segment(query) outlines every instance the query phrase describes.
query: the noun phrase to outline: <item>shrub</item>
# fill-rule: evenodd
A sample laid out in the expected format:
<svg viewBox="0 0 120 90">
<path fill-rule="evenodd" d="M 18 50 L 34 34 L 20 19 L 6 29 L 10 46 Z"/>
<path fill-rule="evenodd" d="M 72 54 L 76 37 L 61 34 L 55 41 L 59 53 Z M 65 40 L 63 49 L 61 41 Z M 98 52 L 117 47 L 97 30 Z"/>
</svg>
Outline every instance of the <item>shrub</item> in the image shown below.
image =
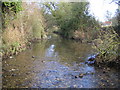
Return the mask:
<svg viewBox="0 0 120 90">
<path fill-rule="evenodd" d="M 21 0 L 14 2 L 3 2 L 2 5 L 2 9 L 3 13 L 7 13 L 11 11 L 15 13 L 17 13 L 22 10 L 22 5 L 21 7 L 22 3 Z"/>
<path fill-rule="evenodd" d="M 101 30 L 101 32 L 98 39 L 96 40 L 102 41 L 98 43 L 100 44 L 95 45 L 95 47 L 99 53 L 99 57 L 100 61 L 110 62 L 114 61 L 118 61 L 115 59 L 119 56 L 119 52 L 120 38 L 119 39 L 118 35 L 114 30 L 113 28 L 108 28 L 105 30 Z"/>
</svg>

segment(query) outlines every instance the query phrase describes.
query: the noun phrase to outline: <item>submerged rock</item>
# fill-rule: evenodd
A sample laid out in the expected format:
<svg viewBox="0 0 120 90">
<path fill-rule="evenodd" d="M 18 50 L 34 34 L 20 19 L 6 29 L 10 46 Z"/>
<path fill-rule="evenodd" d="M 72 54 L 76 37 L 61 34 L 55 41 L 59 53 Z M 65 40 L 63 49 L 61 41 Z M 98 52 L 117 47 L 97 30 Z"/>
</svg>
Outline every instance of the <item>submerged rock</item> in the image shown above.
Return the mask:
<svg viewBox="0 0 120 90">
<path fill-rule="evenodd" d="M 12 69 L 8 71 L 12 72 L 10 71 L 15 71 L 17 69 Z"/>
<path fill-rule="evenodd" d="M 45 61 L 44 60 L 40 61 L 44 63 Z"/>
<path fill-rule="evenodd" d="M 107 68 L 107 71 L 110 71 L 110 68 Z"/>
<path fill-rule="evenodd" d="M 75 76 L 75 78 L 78 78 L 78 76 Z"/>
<path fill-rule="evenodd" d="M 81 73 L 81 74 L 75 76 L 75 78 L 81 78 L 85 75 L 87 75 L 85 73 Z"/>
<path fill-rule="evenodd" d="M 90 61 L 89 60 L 84 63 L 90 65 L 95 65 L 96 64 L 96 60 Z"/>
<path fill-rule="evenodd" d="M 10 56 L 9 58 L 12 59 L 14 57 Z"/>
<path fill-rule="evenodd" d="M 97 55 L 93 55 L 89 57 L 88 58 L 86 62 L 84 63 L 90 65 L 95 65 L 96 64 L 96 60 L 95 59 Z"/>
<path fill-rule="evenodd" d="M 92 57 L 87 60 L 89 61 L 94 61 L 95 59 L 95 57 Z"/>
<path fill-rule="evenodd" d="M 10 76 L 17 76 L 17 74 L 13 74 Z"/>
<path fill-rule="evenodd" d="M 106 73 L 105 69 L 104 71 L 103 69 L 103 73 Z"/>
<path fill-rule="evenodd" d="M 79 76 L 81 79 L 84 75 L 85 74 L 80 74 Z"/>
</svg>

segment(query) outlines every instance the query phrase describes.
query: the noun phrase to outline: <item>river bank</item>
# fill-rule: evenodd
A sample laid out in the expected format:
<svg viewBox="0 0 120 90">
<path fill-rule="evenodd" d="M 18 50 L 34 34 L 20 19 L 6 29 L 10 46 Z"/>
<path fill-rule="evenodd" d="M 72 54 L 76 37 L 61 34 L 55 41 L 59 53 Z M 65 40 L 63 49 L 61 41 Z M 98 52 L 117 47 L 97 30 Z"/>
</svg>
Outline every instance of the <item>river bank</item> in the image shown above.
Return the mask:
<svg viewBox="0 0 120 90">
<path fill-rule="evenodd" d="M 107 60 L 109 61 L 105 61 L 101 58 L 103 57 L 100 57 L 100 54 L 96 54 L 98 55 L 95 55 L 88 57 L 87 61 L 85 63 L 92 66 L 99 67 L 104 67 L 115 68 L 116 70 L 120 69 L 120 64 L 119 59 L 120 61 L 120 56 L 117 57 L 113 60 L 111 61 Z"/>
<path fill-rule="evenodd" d="M 2 13 L 3 11 L 2 18 L 3 22 L 1 22 L 2 27 L 3 27 L 0 32 L 1 32 L 0 47 L 0 56 L 4 59 L 9 57 L 12 58 L 12 55 L 18 55 L 18 53 L 23 51 L 27 49 L 31 44 L 31 42 L 37 39 L 43 39 L 47 38 L 45 30 L 44 16 L 43 18 L 42 12 L 39 7 L 36 6 L 37 3 L 33 3 L 29 4 L 25 2 L 16 2 L 10 3 L 6 2 L 2 2 Z M 14 11 L 18 9 L 20 8 L 20 11 L 16 12 L 17 11 Z M 8 8 L 13 7 L 15 10 Z M 16 5 L 16 8 L 13 6 Z M 10 6 L 7 6 L 8 5 Z"/>
<path fill-rule="evenodd" d="M 5 52 L 3 53 L 4 54 L 0 53 L 2 55 L 0 55 L 2 58 L 2 60 L 9 58 L 13 58 L 12 57 L 19 54 L 20 53 L 21 53 L 27 49 L 30 49 L 32 43 L 41 41 L 42 40 L 46 40 L 47 39 L 47 35 L 46 37 L 41 39 L 37 38 L 32 39 L 25 44 L 21 44 L 16 47 L 11 45 L 11 46 L 5 48 L 7 48 Z"/>
<path fill-rule="evenodd" d="M 89 65 L 93 65 L 99 67 L 104 67 L 109 66 L 107 67 L 113 68 L 111 67 L 118 69 L 120 68 L 120 64 L 119 59 L 120 61 L 120 56 L 116 54 L 114 56 L 114 58 L 109 58 L 106 56 L 110 54 L 108 53 L 109 49 L 107 52 L 107 50 L 102 52 L 102 50 L 103 48 L 98 46 L 103 45 L 105 44 L 103 43 L 105 43 L 107 42 L 103 39 L 104 40 L 97 38 L 99 39 L 95 39 L 95 37 L 92 41 L 92 39 L 88 40 L 87 37 L 82 38 L 80 37 L 72 37 L 67 39 L 73 40 L 77 42 L 85 43 L 92 44 L 93 48 L 94 46 L 96 50 L 100 50 L 101 48 L 101 53 L 100 51 L 97 52 L 100 52 L 100 53 L 96 55 L 90 56 L 86 62 L 85 63 Z M 53 33 L 54 33 L 61 36 L 61 37 L 65 38 L 67 38 L 63 36 L 62 33 L 61 33 L 57 31 L 53 31 Z M 106 29 L 106 31 L 103 32 L 102 33 L 104 38 L 104 36 L 105 32 L 107 32 L 107 29 L 108 30 L 112 28 L 110 26 L 109 28 L 105 28 L 101 30 L 103 31 L 104 30 Z M 105 46 L 104 49 L 105 50 L 105 48 L 108 48 Z M 118 50 L 119 50 L 119 46 L 118 45 Z M 112 51 L 110 52 L 114 52 L 114 50 Z M 118 51 L 115 51 L 116 52 L 114 53 L 118 52 Z M 111 42 L 110 39 L 109 41 Z M 107 34 L 109 33 L 106 33 Z M 117 47 L 117 44 L 116 45 Z M 105 54 L 102 54 L 103 53 Z"/>
</svg>

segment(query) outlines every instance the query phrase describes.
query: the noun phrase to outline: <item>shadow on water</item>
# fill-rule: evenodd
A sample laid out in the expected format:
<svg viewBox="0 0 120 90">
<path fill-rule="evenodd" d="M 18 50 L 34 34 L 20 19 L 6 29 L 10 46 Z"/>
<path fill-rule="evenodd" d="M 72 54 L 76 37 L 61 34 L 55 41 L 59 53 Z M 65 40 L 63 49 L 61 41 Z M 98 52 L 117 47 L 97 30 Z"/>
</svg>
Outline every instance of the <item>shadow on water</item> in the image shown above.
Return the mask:
<svg viewBox="0 0 120 90">
<path fill-rule="evenodd" d="M 17 56 L 12 57 L 14 58 L 8 59 L 3 61 L 3 87 L 11 88 L 15 87 L 15 88 L 19 87 L 20 88 L 27 87 L 40 88 L 38 87 L 47 88 L 69 88 L 67 87 L 74 88 L 89 88 L 108 87 L 118 87 L 118 75 L 116 70 L 110 69 L 111 70 L 105 69 L 107 71 L 103 72 L 103 68 L 96 68 L 92 66 L 89 66 L 84 63 L 87 58 L 91 55 L 95 55 L 95 49 L 94 51 L 90 44 L 85 44 L 69 40 L 66 40 L 61 38 L 57 36 L 52 38 L 48 40 L 40 41 L 33 44 L 32 43 L 31 49 L 29 49 L 21 53 Z"/>
</svg>

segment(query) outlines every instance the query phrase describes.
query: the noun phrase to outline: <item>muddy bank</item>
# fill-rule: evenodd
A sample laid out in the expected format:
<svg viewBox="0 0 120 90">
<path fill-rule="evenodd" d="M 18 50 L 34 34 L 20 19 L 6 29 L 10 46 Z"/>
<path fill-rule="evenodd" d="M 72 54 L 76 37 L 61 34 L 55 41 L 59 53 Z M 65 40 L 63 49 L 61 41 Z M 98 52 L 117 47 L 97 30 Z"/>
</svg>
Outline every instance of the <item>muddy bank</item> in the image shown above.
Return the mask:
<svg viewBox="0 0 120 90">
<path fill-rule="evenodd" d="M 41 38 L 43 39 L 39 38 L 35 38 L 30 40 L 25 44 L 21 44 L 17 47 L 10 45 L 12 46 L 9 46 L 8 50 L 7 48 L 5 52 L 1 53 L 1 55 L 0 55 L 2 58 L 2 60 L 9 58 L 11 58 L 15 55 L 17 55 L 22 52 L 26 50 L 26 49 L 30 49 L 31 48 L 31 44 L 34 43 L 38 42 L 42 40 L 47 40 L 47 36 L 45 37 Z"/>
<path fill-rule="evenodd" d="M 1 54 L 2 60 L 9 58 L 12 58 L 14 56 L 12 55 L 17 55 L 21 52 L 29 48 L 29 47 L 31 43 L 29 42 L 28 44 L 24 44 L 19 46 L 20 47 L 15 47 L 11 46 L 7 47 L 9 49 L 5 49 L 7 50 L 2 53 Z"/>
</svg>

